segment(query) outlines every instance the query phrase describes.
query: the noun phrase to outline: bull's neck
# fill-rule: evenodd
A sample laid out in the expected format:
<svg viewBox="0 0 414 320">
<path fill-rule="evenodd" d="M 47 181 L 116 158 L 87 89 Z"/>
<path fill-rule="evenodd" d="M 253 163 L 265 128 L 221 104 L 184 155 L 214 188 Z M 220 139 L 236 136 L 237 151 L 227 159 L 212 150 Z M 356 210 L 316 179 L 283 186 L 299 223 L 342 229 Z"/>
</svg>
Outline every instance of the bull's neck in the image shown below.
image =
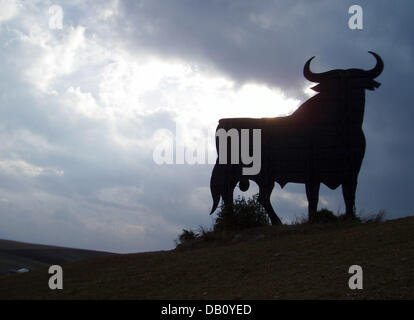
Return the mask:
<svg viewBox="0 0 414 320">
<path fill-rule="evenodd" d="M 365 90 L 359 90 L 357 91 L 348 92 L 348 93 L 341 97 L 340 108 L 341 112 L 340 117 L 343 118 L 341 122 L 345 119 L 345 123 L 349 124 L 351 129 L 355 130 L 362 129 L 362 125 L 364 116 L 365 104 Z"/>
</svg>

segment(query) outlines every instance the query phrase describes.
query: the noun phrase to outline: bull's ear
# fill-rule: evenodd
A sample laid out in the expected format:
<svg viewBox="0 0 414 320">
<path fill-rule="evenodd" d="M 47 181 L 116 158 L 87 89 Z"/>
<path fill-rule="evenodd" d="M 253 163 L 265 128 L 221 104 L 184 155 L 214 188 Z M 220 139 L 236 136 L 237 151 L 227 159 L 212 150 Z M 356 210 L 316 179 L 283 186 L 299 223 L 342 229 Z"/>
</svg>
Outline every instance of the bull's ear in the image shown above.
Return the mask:
<svg viewBox="0 0 414 320">
<path fill-rule="evenodd" d="M 313 87 L 311 87 L 311 89 L 317 92 L 322 92 L 324 87 L 322 84 L 319 84 Z"/>
<path fill-rule="evenodd" d="M 315 86 L 311 88 L 313 90 L 317 92 L 336 92 L 341 89 L 340 84 L 341 86 L 341 83 L 334 79 L 331 80 L 322 82 Z"/>
</svg>

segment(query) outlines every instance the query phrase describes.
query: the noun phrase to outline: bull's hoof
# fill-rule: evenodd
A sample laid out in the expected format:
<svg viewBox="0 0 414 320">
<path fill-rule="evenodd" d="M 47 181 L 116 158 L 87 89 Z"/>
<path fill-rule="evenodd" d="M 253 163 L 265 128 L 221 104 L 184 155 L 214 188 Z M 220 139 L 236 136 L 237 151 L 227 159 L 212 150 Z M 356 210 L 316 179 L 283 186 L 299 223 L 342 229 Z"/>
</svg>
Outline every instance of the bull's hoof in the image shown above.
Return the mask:
<svg viewBox="0 0 414 320">
<path fill-rule="evenodd" d="M 280 219 L 271 219 L 271 222 L 272 226 L 278 226 L 282 225 L 282 223 Z"/>
<path fill-rule="evenodd" d="M 358 220 L 358 219 L 354 213 L 350 214 L 345 214 L 344 219 L 348 221 Z"/>
</svg>

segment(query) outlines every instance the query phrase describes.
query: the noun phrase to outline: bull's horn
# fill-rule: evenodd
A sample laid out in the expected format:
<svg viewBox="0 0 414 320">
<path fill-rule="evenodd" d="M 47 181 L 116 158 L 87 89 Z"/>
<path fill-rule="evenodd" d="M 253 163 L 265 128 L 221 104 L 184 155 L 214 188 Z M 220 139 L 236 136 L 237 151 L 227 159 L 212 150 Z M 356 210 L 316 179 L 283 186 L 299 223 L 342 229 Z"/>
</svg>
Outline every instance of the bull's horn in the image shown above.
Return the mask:
<svg viewBox="0 0 414 320">
<path fill-rule="evenodd" d="M 321 73 L 314 73 L 311 71 L 310 70 L 310 62 L 316 57 L 314 56 L 307 61 L 304 67 L 303 73 L 305 78 L 310 81 L 315 82 L 321 82 L 330 71 L 325 72 Z"/>
<path fill-rule="evenodd" d="M 367 51 L 375 57 L 377 61 L 376 65 L 373 69 L 365 71 L 367 73 L 373 78 L 375 78 L 379 76 L 382 72 L 384 67 L 384 64 L 380 56 L 377 54 L 371 51 Z"/>
</svg>

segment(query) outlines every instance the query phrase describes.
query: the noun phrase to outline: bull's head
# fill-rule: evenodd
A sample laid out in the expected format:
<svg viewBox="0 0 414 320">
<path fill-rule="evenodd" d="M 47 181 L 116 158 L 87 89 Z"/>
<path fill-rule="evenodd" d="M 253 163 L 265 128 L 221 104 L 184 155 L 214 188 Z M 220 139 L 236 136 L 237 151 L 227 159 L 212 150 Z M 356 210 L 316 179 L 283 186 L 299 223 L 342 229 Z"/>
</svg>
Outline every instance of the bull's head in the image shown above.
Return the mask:
<svg viewBox="0 0 414 320">
<path fill-rule="evenodd" d="M 326 92 L 339 91 L 364 89 L 373 90 L 381 85 L 374 79 L 382 73 L 384 66 L 383 62 L 380 56 L 373 52 L 369 51 L 377 60 L 376 66 L 372 70 L 352 69 L 346 69 L 348 70 L 338 69 L 320 73 L 315 73 L 310 70 L 310 63 L 315 57 L 310 58 L 305 64 L 303 73 L 305 78 L 310 81 L 320 83 L 311 89 L 315 91 L 320 92 Z"/>
</svg>

